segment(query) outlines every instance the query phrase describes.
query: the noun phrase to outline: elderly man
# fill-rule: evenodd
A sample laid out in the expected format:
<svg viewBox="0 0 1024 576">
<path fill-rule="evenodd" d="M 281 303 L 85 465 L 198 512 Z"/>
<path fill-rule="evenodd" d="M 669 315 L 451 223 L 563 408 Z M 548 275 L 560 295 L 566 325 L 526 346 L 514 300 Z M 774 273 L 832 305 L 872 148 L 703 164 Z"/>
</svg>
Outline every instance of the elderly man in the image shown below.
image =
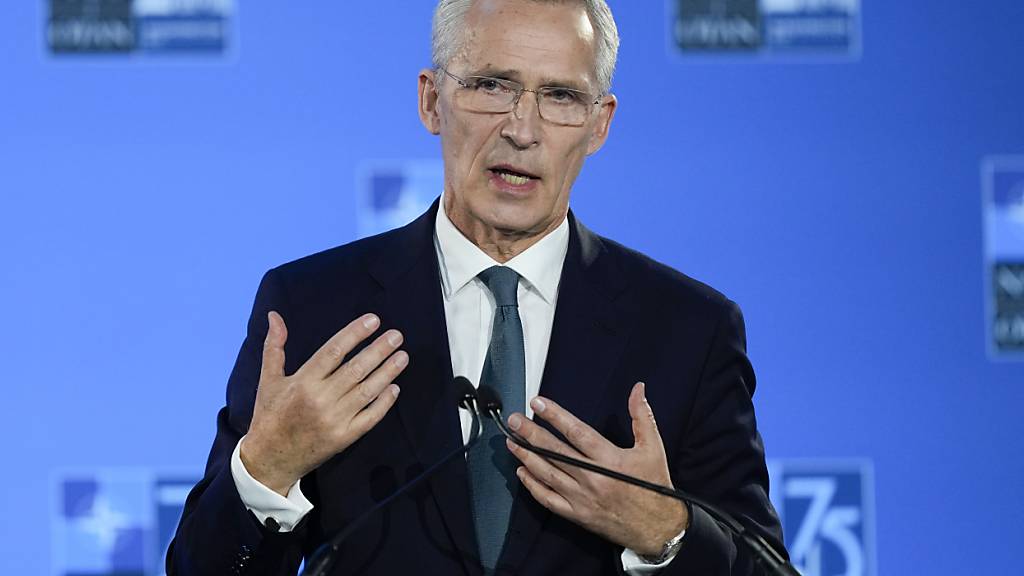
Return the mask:
<svg viewBox="0 0 1024 576">
<path fill-rule="evenodd" d="M 754 387 L 740 313 L 733 303 L 706 286 L 587 230 L 569 211 L 570 191 L 586 157 L 603 147 L 618 103 L 609 90 L 619 40 L 613 18 L 604 0 L 441 0 L 433 22 L 433 68 L 419 75 L 419 114 L 426 129 L 441 138 L 445 175 L 444 194 L 424 216 L 400 229 L 301 259 L 267 272 L 258 290 L 247 334 L 230 380 L 206 474 L 190 495 L 168 559 L 168 574 L 293 574 L 303 557 L 414 475 L 463 443 L 469 437 L 470 417 L 454 405 L 453 375 L 494 387 L 503 398 L 509 427 L 538 445 L 701 496 L 761 529 L 776 546 L 782 542 L 778 520 L 767 498 L 767 473 L 751 400 Z M 492 424 L 477 445 L 363 524 L 342 543 L 333 574 L 748 574 L 756 571 L 750 556 L 703 510 L 525 452 L 504 442 Z"/>
</svg>

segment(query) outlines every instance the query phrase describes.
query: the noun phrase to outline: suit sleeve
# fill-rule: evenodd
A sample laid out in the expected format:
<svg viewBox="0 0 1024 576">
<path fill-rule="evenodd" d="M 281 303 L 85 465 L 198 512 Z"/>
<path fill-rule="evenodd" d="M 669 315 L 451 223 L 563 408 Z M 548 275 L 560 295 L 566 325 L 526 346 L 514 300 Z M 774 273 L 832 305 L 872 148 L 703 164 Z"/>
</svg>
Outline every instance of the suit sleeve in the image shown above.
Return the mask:
<svg viewBox="0 0 1024 576">
<path fill-rule="evenodd" d="M 241 500 L 232 475 L 230 463 L 232 454 L 241 437 L 247 432 L 252 415 L 262 359 L 262 349 L 268 327 L 267 313 L 274 309 L 287 318 L 287 298 L 280 278 L 276 270 L 270 270 L 262 279 L 248 323 L 247 333 L 228 381 L 226 405 L 218 413 L 215 439 L 209 455 L 204 477 L 189 493 L 175 537 L 167 551 L 167 576 L 275 575 L 295 574 L 302 558 L 302 543 L 305 533 L 305 523 L 300 523 L 293 532 L 275 533 L 261 525 Z"/>
<path fill-rule="evenodd" d="M 744 322 L 739 308 L 729 300 L 723 308 L 702 370 L 696 399 L 672 466 L 673 479 L 677 486 L 716 505 L 745 525 L 757 529 L 773 547 L 783 552 L 781 524 L 768 497 L 768 477 L 762 440 L 757 429 L 752 399 L 756 381 L 747 355 Z M 730 532 L 699 507 L 693 506 L 690 526 L 686 532 L 678 555 L 662 573 L 666 575 L 743 576 L 761 573 L 747 550 L 733 540 Z"/>
</svg>

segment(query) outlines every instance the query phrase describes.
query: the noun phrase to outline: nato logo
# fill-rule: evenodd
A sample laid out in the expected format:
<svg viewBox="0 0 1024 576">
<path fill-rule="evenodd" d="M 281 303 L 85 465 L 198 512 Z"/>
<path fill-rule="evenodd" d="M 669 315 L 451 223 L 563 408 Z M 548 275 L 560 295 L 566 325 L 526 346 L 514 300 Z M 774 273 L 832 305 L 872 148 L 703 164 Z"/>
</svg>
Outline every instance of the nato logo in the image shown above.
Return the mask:
<svg viewBox="0 0 1024 576">
<path fill-rule="evenodd" d="M 683 53 L 744 52 L 762 55 L 795 55 L 814 54 L 850 56 L 860 54 L 860 0 L 673 0 L 675 7 L 675 18 L 673 24 L 673 35 L 676 47 Z"/>
<path fill-rule="evenodd" d="M 50 12 L 48 26 L 48 40 L 51 51 L 55 53 L 129 52 L 135 49 L 135 32 L 132 8 L 132 0 L 50 0 Z"/>
<path fill-rule="evenodd" d="M 188 52 L 193 53 L 222 53 L 227 49 L 233 0 L 50 0 L 50 12 L 48 24 L 48 43 L 52 53 L 142 53 L 147 54 Z"/>
<path fill-rule="evenodd" d="M 1024 156 L 1012 157 L 993 157 L 985 160 L 982 167 L 985 240 L 985 266 L 988 306 L 988 349 L 991 357 L 1004 359 L 1024 359 Z"/>
<path fill-rule="evenodd" d="M 760 12 L 756 0 L 678 0 L 675 38 L 679 47 L 684 50 L 755 50 L 761 46 Z"/>
<path fill-rule="evenodd" d="M 84 473 L 63 474 L 55 479 L 56 501 L 52 528 L 53 550 L 53 574 L 59 576 L 164 576 L 164 553 L 172 538 L 182 511 L 187 493 L 196 482 L 194 478 L 158 479 L 151 472 L 108 469 Z"/>
<path fill-rule="evenodd" d="M 434 160 L 418 161 L 369 161 L 364 163 L 357 172 L 357 226 L 360 237 L 381 233 L 407 224 L 422 214 L 441 193 L 444 187 L 444 175 L 442 162 Z"/>
<path fill-rule="evenodd" d="M 860 461 L 775 461 L 768 463 L 771 480 L 771 498 L 781 518 L 788 550 L 794 567 L 805 576 L 875 576 L 873 474 L 869 463 Z"/>
</svg>

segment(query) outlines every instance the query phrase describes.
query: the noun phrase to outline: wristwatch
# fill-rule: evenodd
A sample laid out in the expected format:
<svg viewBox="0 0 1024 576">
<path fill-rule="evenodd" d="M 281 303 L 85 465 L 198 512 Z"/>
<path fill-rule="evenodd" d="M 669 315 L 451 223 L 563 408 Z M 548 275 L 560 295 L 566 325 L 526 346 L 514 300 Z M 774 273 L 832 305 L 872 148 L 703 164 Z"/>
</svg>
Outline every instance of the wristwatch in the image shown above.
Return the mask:
<svg viewBox="0 0 1024 576">
<path fill-rule="evenodd" d="M 685 536 L 686 530 L 684 529 L 681 533 L 665 542 L 662 547 L 660 554 L 656 556 L 637 555 L 645 564 L 661 564 L 673 557 L 679 550 L 682 544 L 683 537 Z"/>
</svg>

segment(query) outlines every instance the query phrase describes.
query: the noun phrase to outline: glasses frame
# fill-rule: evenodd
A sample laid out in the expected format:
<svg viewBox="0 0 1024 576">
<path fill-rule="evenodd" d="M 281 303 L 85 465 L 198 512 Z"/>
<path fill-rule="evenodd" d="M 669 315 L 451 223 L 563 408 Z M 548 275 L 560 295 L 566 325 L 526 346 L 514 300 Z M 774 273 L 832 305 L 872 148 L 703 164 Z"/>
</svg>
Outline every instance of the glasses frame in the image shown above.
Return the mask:
<svg viewBox="0 0 1024 576">
<path fill-rule="evenodd" d="M 524 92 L 530 92 L 534 94 L 538 115 L 541 119 L 559 126 L 580 127 L 586 124 L 586 117 L 580 124 L 571 124 L 554 121 L 544 117 L 541 111 L 541 104 L 540 95 L 541 91 L 554 89 L 561 90 L 584 96 L 588 116 L 595 105 L 601 102 L 605 94 L 594 95 L 580 90 L 559 86 L 542 86 L 536 89 L 529 89 L 519 82 L 502 78 L 475 75 L 462 77 L 453 74 L 445 67 L 438 68 L 458 83 L 461 88 L 466 89 L 474 88 L 468 83 L 469 79 L 491 80 L 513 91 L 515 95 L 511 103 L 511 108 L 505 112 L 479 112 L 484 113 L 500 114 L 515 113 L 521 98 Z"/>
</svg>

